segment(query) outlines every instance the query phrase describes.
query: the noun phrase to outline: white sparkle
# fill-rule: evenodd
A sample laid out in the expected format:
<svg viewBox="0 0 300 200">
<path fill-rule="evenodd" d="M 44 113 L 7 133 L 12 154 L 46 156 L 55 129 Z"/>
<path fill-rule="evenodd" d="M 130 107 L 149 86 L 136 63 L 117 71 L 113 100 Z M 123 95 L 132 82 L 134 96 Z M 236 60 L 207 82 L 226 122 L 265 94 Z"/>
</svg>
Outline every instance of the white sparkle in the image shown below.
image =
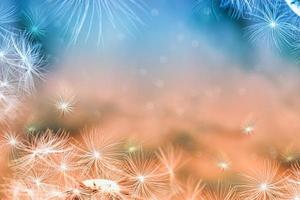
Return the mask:
<svg viewBox="0 0 300 200">
<path fill-rule="evenodd" d="M 268 190 L 268 184 L 266 183 L 262 183 L 262 185 L 261 183 L 259 187 L 261 191 L 265 191 Z"/>
<path fill-rule="evenodd" d="M 143 183 L 145 181 L 145 177 L 142 175 L 140 175 L 136 178 L 140 181 L 139 182 Z"/>
<path fill-rule="evenodd" d="M 95 151 L 93 153 L 93 157 L 96 159 L 100 159 L 101 154 L 99 153 L 101 152 Z"/>
<path fill-rule="evenodd" d="M 275 28 L 277 25 L 278 24 L 274 21 L 272 21 L 271 20 L 270 25 L 271 28 Z"/>
</svg>

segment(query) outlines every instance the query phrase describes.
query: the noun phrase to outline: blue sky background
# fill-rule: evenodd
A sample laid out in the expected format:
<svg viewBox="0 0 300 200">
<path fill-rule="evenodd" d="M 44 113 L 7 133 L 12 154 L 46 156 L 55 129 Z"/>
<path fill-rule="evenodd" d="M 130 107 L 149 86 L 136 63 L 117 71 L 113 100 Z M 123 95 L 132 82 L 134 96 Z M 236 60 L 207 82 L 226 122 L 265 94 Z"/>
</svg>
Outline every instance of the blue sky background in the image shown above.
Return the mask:
<svg viewBox="0 0 300 200">
<path fill-rule="evenodd" d="M 140 13 L 145 25 L 141 27 L 131 35 L 127 35 L 122 40 L 118 40 L 119 31 L 114 29 L 109 30 L 102 46 L 98 48 L 93 41 L 66 48 L 68 37 L 60 35 L 61 27 L 58 28 L 55 21 L 47 21 L 47 33 L 44 37 L 36 38 L 39 42 L 41 42 L 50 56 L 56 58 L 73 51 L 84 53 L 88 51 L 104 57 L 109 54 L 122 56 L 126 58 L 135 57 L 139 55 L 145 58 L 149 58 L 164 54 L 172 49 L 181 50 L 179 54 L 184 54 L 186 48 L 193 50 L 190 46 L 199 45 L 202 51 L 207 51 L 202 43 L 209 46 L 212 54 L 215 51 L 222 54 L 231 62 L 239 64 L 246 69 L 251 69 L 256 63 L 257 49 L 250 43 L 245 35 L 245 26 L 247 22 L 239 19 L 235 19 L 229 16 L 224 9 L 220 8 L 218 0 L 154 0 L 152 1 L 146 1 L 145 12 Z M 15 3 L 20 20 L 18 26 L 23 27 L 27 23 L 24 17 L 24 11 L 39 6 L 40 12 L 40 20 L 54 13 L 46 11 L 47 7 L 45 1 L 37 0 L 16 0 Z M 194 51 L 200 54 L 199 48 Z M 288 58 L 281 51 L 283 57 Z M 13 1 L 6 0 L 8 3 Z"/>
</svg>

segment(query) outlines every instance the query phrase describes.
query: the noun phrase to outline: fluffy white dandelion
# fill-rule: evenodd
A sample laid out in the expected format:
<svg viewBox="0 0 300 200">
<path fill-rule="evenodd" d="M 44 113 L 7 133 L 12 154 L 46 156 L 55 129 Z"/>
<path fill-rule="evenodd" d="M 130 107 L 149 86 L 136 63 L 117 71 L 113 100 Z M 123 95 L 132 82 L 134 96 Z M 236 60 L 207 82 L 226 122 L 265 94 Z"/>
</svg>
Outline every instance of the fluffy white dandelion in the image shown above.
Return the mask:
<svg viewBox="0 0 300 200">
<path fill-rule="evenodd" d="M 300 32 L 299 28 L 295 25 L 295 20 L 292 15 L 288 12 L 283 12 L 282 3 L 279 1 L 269 1 L 262 3 L 256 7 L 255 7 L 253 11 L 248 13 L 247 16 L 251 24 L 246 28 L 248 36 L 251 41 L 256 44 L 261 44 L 266 45 L 270 47 L 275 47 L 279 49 L 286 46 L 291 46 Z"/>
<path fill-rule="evenodd" d="M 0 119 L 1 123 L 4 122 L 6 123 L 8 119 L 13 119 L 15 116 L 19 103 L 19 96 L 17 92 L 16 85 L 18 81 L 17 78 L 18 78 L 14 72 L 12 67 L 6 62 L 8 54 L 11 52 L 11 45 L 10 41 L 7 37 L 3 37 L 5 38 L 0 39 L 0 91 Z"/>
<path fill-rule="evenodd" d="M 44 79 L 44 68 L 46 60 L 42 53 L 41 45 L 34 43 L 28 34 L 24 33 L 20 33 L 13 35 L 7 35 L 1 39 L 0 56 L 0 64 L 1 78 L 4 82 L 10 86 L 10 91 L 17 93 L 20 91 L 28 93 L 32 93 L 35 89 L 36 81 Z"/>
<path fill-rule="evenodd" d="M 50 130 L 45 131 L 47 132 L 31 136 L 26 140 L 19 145 L 19 152 L 17 156 L 13 161 L 13 165 L 21 172 L 27 171 L 37 166 L 41 166 L 44 163 L 49 166 L 49 160 L 51 156 L 64 153 L 73 150 L 69 144 L 69 137 L 67 133 L 63 132 L 54 133 Z"/>
<path fill-rule="evenodd" d="M 52 177 L 51 182 L 58 183 L 60 184 L 61 188 L 65 188 L 73 185 L 77 183 L 82 177 L 78 176 L 82 167 L 77 163 L 78 159 L 77 158 L 76 151 L 71 148 L 70 149 L 72 150 L 68 150 L 68 149 L 64 152 L 56 154 L 50 155 L 46 161 L 45 159 L 42 164 L 42 168 L 49 169 L 50 173 L 51 173 L 53 178 Z"/>
<path fill-rule="evenodd" d="M 9 131 L 4 134 L 4 135 L 0 137 L 1 138 L 0 141 L 0 147 L 3 149 L 14 150 L 19 147 L 17 146 L 20 145 L 20 139 L 17 134 L 16 134 L 12 132 Z"/>
<path fill-rule="evenodd" d="M 75 97 L 74 95 L 70 95 L 62 94 L 57 99 L 55 103 L 56 110 L 63 116 L 69 114 L 73 112 L 75 105 Z"/>
<path fill-rule="evenodd" d="M 43 66 L 45 65 L 45 58 L 42 54 L 42 49 L 40 44 L 34 44 L 30 38 L 27 34 L 22 34 L 17 37 L 11 37 L 11 42 L 13 50 L 13 54 L 12 59 L 7 62 L 13 67 L 14 67 L 16 75 L 18 76 L 19 83 L 19 89 L 20 89 L 28 93 L 34 92 L 36 85 L 34 81 L 44 79 L 44 70 Z"/>
<path fill-rule="evenodd" d="M 89 130 L 85 129 L 82 134 L 83 144 L 77 146 L 79 159 L 78 163 L 82 166 L 82 173 L 87 174 L 94 173 L 92 174 L 102 175 L 111 172 L 115 173 L 118 171 L 118 167 L 120 163 L 119 159 L 123 156 L 123 152 L 121 151 L 121 147 L 120 143 L 110 138 L 105 136 L 99 129 L 93 129 Z"/>
<path fill-rule="evenodd" d="M 170 177 L 175 178 L 175 174 L 177 170 L 185 164 L 185 161 L 183 160 L 183 156 L 181 151 L 172 146 L 167 146 L 167 147 L 159 149 L 157 155 L 158 158 L 161 162 L 166 168 L 166 171 L 169 173 Z"/>
<path fill-rule="evenodd" d="M 285 188 L 286 190 L 285 184 L 288 179 L 288 175 L 285 173 L 280 171 L 280 166 L 277 164 L 270 161 L 265 161 L 261 166 L 256 169 L 254 169 L 243 175 L 244 179 L 244 183 L 239 186 L 240 194 L 240 198 L 247 200 L 274 200 L 283 198 L 285 195 Z"/>
<path fill-rule="evenodd" d="M 164 198 L 168 195 L 168 191 L 170 191 L 169 186 L 170 181 L 169 178 L 169 174 L 162 168 L 161 164 L 157 158 L 152 154 L 145 154 L 141 149 L 140 151 L 128 154 L 128 156 L 124 164 L 124 171 L 126 178 L 128 187 L 132 198 L 143 199 L 159 199 Z"/>
<path fill-rule="evenodd" d="M 290 182 L 288 181 L 286 185 L 286 190 L 285 197 L 282 199 L 287 200 L 300 200 L 300 184 L 292 182 Z"/>
<path fill-rule="evenodd" d="M 71 42 L 72 44 L 77 43 L 80 37 L 87 41 L 91 39 L 94 35 L 97 39 L 96 40 L 98 45 L 102 43 L 103 36 L 106 31 L 111 28 L 128 32 L 130 33 L 144 23 L 142 19 L 139 15 L 140 12 L 146 12 L 143 3 L 138 0 L 113 0 L 115 1 L 107 0 L 50 0 L 48 1 L 53 7 L 54 13 L 58 19 L 64 19 L 59 22 L 65 26 L 66 33 L 70 35 Z"/>
<path fill-rule="evenodd" d="M 157 158 L 159 159 L 161 163 L 164 167 L 166 171 L 166 172 L 169 176 L 170 185 L 172 185 L 172 193 L 178 193 L 181 189 L 180 183 L 178 179 L 178 172 L 181 167 L 187 162 L 185 161 L 187 160 L 183 159 L 183 153 L 179 149 L 172 146 L 168 146 L 164 148 L 160 148 L 157 154 Z"/>
</svg>

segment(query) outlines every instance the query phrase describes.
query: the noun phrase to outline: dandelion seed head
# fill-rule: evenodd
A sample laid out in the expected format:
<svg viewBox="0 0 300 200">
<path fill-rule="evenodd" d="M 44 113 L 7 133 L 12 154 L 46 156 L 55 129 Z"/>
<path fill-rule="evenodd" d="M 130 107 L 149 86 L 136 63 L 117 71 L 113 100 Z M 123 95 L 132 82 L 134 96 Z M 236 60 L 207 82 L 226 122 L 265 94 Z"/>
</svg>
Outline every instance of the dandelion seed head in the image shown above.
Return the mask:
<svg viewBox="0 0 300 200">
<path fill-rule="evenodd" d="M 66 101 L 61 101 L 57 103 L 57 109 L 62 113 L 67 113 L 71 112 L 72 108 L 70 103 Z"/>
<path fill-rule="evenodd" d="M 106 179 L 89 179 L 89 180 L 82 181 L 84 185 L 93 189 L 95 189 L 99 190 L 103 193 L 107 193 L 116 194 L 120 192 L 120 186 L 115 181 Z"/>
<path fill-rule="evenodd" d="M 44 13 L 40 11 L 42 11 L 42 8 L 38 7 L 35 7 L 24 12 L 23 14 L 24 18 L 24 22 L 25 28 L 29 34 L 35 37 L 41 37 L 45 35 L 48 24 L 48 18 L 40 14 Z"/>
<path fill-rule="evenodd" d="M 7 150 L 12 152 L 13 154 L 14 152 L 14 151 L 18 149 L 20 144 L 19 138 L 15 133 L 7 132 L 0 138 L 0 147 L 4 148 L 4 150 Z"/>
<path fill-rule="evenodd" d="M 142 150 L 138 151 L 139 152 L 130 153 L 126 159 L 124 166 L 124 171 L 125 175 L 128 179 L 128 189 L 132 192 L 133 196 L 137 198 L 156 199 L 160 197 L 165 197 L 169 188 L 170 179 L 169 175 L 163 169 L 157 158 L 153 154 L 145 155 Z"/>
<path fill-rule="evenodd" d="M 63 153 L 68 152 L 72 149 L 68 144 L 68 134 L 64 132 L 59 132 L 56 134 L 49 130 L 46 131 L 46 132 L 32 136 L 30 134 L 27 142 L 23 143 L 19 149 L 19 156 L 13 160 L 14 166 L 20 169 L 28 170 L 35 166 L 38 163 L 42 163 L 46 161 L 50 156 L 54 156 Z"/>
<path fill-rule="evenodd" d="M 44 78 L 43 68 L 45 64 L 45 58 L 42 54 L 41 46 L 33 41 L 26 33 L 20 33 L 8 35 L 2 38 L 1 42 L 0 61 L 2 62 L 2 66 L 0 68 L 0 72 L 2 69 L 2 73 L 7 76 L 5 79 L 14 82 L 13 88 L 16 93 L 24 92 L 27 93 L 31 93 L 35 91 L 36 81 L 45 79 Z"/>
<path fill-rule="evenodd" d="M 268 199 L 272 199 L 274 196 L 279 198 L 284 196 L 286 188 L 285 184 L 287 180 L 288 176 L 287 174 L 280 172 L 279 165 L 270 161 L 266 161 L 259 165 L 258 164 L 258 169 L 255 169 L 248 173 L 244 175 L 245 183 L 239 186 L 240 192 L 240 197 L 243 198 L 255 199 L 256 198 L 261 199 L 265 198 Z"/>
<path fill-rule="evenodd" d="M 262 3 L 255 7 L 254 7 L 252 11 L 247 14 L 247 19 L 249 20 L 250 24 L 246 29 L 250 40 L 256 44 L 266 44 L 270 47 L 274 47 L 278 50 L 284 47 L 292 47 L 295 40 L 300 31 L 300 30 L 296 25 L 295 20 L 292 15 L 287 12 L 283 11 L 284 9 L 282 4 L 278 1 L 267 1 L 267 3 Z"/>
<path fill-rule="evenodd" d="M 66 115 L 72 113 L 74 109 L 75 103 L 74 98 L 75 100 L 75 96 L 71 94 L 69 93 L 71 92 L 64 92 L 56 99 L 55 106 L 58 112 L 62 115 Z"/>
<path fill-rule="evenodd" d="M 99 129 L 90 129 L 92 130 L 85 129 L 82 136 L 83 142 L 82 144 L 78 146 L 79 158 L 79 163 L 83 168 L 82 173 L 85 174 L 94 173 L 100 175 L 106 174 L 107 173 L 116 171 L 119 164 L 119 159 L 123 154 L 120 147 L 120 143 L 113 140 L 109 137 L 105 136 Z"/>
</svg>

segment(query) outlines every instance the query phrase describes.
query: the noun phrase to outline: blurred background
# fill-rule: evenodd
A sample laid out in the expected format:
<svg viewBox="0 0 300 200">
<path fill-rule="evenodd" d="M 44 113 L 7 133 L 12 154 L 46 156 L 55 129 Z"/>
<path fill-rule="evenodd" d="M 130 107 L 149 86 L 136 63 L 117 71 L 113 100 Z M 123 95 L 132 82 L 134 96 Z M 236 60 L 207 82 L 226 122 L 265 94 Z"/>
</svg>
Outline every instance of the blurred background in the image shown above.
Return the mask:
<svg viewBox="0 0 300 200">
<path fill-rule="evenodd" d="M 222 8 L 217 0 L 156 0 L 144 2 L 139 14 L 143 20 L 139 27 L 128 31 L 110 26 L 103 32 L 103 39 L 100 45 L 95 45 L 97 33 L 92 31 L 88 40 L 84 42 L 79 38 L 85 38 L 87 29 L 83 29 L 76 44 L 70 46 L 68 42 L 71 34 L 60 34 L 61 27 L 68 26 L 63 16 L 60 21 L 47 19 L 44 15 L 52 11 L 45 12 L 45 2 L 24 0 L 15 2 L 19 20 L 15 27 L 31 30 L 33 20 L 28 20 L 28 12 L 38 11 L 36 18 L 42 32 L 34 36 L 35 41 L 42 44 L 49 63 L 45 66 L 46 78 L 38 86 L 36 94 L 26 97 L 21 110 L 12 123 L 16 132 L 38 132 L 48 129 L 69 131 L 71 135 L 79 138 L 80 131 L 85 127 L 98 127 L 106 134 L 126 139 L 129 148 L 134 149 L 141 145 L 148 150 L 171 144 L 182 148 L 187 163 L 181 174 L 191 173 L 208 180 L 223 177 L 235 178 L 236 173 L 252 166 L 258 160 L 266 157 L 279 160 L 287 165 L 299 159 L 300 103 L 299 87 L 300 89 L 299 68 L 295 58 L 290 53 L 290 48 L 275 52 L 262 45 L 255 45 L 246 38 L 245 29 L 249 22 L 240 18 L 233 18 L 226 8 Z M 62 113 L 57 106 L 62 101 L 66 103 L 69 109 Z"/>
</svg>

